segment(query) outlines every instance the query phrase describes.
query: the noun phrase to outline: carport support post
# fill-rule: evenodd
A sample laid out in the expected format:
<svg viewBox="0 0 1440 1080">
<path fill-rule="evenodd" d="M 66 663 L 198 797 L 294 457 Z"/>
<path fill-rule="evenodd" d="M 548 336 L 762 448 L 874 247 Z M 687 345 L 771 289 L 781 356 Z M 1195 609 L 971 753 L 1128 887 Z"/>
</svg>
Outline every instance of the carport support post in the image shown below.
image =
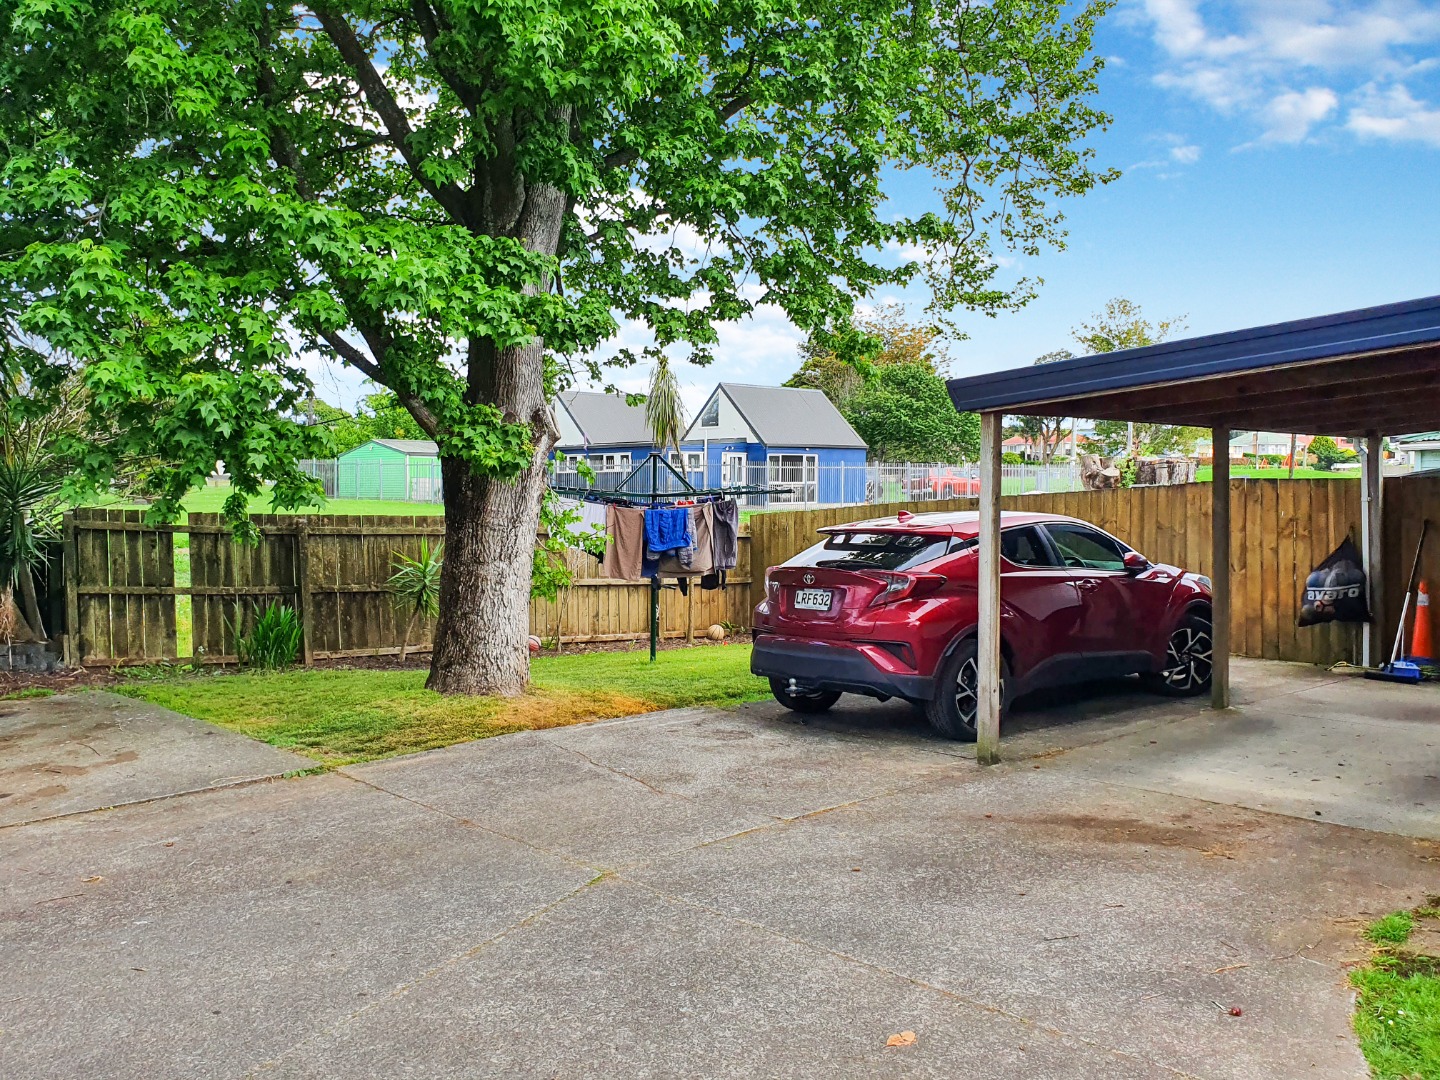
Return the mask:
<svg viewBox="0 0 1440 1080">
<path fill-rule="evenodd" d="M 1361 528 L 1362 554 L 1367 580 L 1367 599 L 1372 613 L 1380 614 L 1379 605 L 1383 598 L 1383 571 L 1381 554 L 1382 502 L 1382 481 L 1383 465 L 1381 437 L 1377 434 L 1366 434 L 1362 459 L 1362 513 Z M 1372 667 L 1377 665 L 1377 648 L 1378 626 L 1368 621 L 1362 625 L 1362 665 Z"/>
<path fill-rule="evenodd" d="M 1217 427 L 1212 430 L 1212 675 L 1212 708 L 1225 710 L 1230 704 L 1229 669 L 1231 638 L 1231 601 L 1230 546 L 1231 541 L 1229 427 Z"/>
<path fill-rule="evenodd" d="M 984 766 L 999 762 L 998 746 L 1002 691 L 1000 683 L 1001 661 L 1000 630 L 1001 611 L 1000 594 L 1000 526 L 1002 413 L 985 411 L 981 416 L 980 478 L 978 534 L 978 640 L 977 644 L 978 694 L 976 719 L 977 737 L 977 761 Z"/>
</svg>

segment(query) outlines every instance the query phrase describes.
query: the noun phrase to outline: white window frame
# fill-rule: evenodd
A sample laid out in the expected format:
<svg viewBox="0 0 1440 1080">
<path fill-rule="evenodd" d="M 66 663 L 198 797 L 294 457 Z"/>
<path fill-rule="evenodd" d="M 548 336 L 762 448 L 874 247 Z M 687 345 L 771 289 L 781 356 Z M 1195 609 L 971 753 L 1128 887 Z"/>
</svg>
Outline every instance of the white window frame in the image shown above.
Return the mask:
<svg viewBox="0 0 1440 1080">
<path fill-rule="evenodd" d="M 723 451 L 720 456 L 721 487 L 747 486 L 747 456 L 744 452 L 730 451 Z"/>
<path fill-rule="evenodd" d="M 769 496 L 771 504 L 813 504 L 818 502 L 818 454 L 803 453 L 793 454 L 767 454 L 767 474 L 769 487 L 790 487 L 796 489 L 788 494 L 777 494 Z M 798 459 L 801 463 L 802 479 L 798 481 L 783 479 L 782 474 L 787 465 Z"/>
<path fill-rule="evenodd" d="M 590 456 L 589 463 L 592 469 L 597 472 L 628 472 L 631 468 L 631 456 L 628 452 L 618 454 L 594 454 Z"/>
</svg>

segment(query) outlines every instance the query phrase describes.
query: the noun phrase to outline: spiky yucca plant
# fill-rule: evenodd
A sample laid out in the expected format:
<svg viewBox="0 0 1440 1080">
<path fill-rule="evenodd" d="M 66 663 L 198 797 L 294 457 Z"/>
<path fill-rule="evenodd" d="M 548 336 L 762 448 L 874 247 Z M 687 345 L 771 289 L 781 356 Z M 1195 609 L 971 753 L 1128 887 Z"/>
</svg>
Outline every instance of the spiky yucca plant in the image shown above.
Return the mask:
<svg viewBox="0 0 1440 1080">
<path fill-rule="evenodd" d="M 408 654 L 408 644 L 417 622 L 422 616 L 433 617 L 438 615 L 443 542 L 437 543 L 433 551 L 426 540 L 421 539 L 418 557 L 412 558 L 399 551 L 392 553 L 392 561 L 395 571 L 387 583 L 397 606 L 410 613 L 402 643 L 400 657 L 402 664 Z"/>
</svg>

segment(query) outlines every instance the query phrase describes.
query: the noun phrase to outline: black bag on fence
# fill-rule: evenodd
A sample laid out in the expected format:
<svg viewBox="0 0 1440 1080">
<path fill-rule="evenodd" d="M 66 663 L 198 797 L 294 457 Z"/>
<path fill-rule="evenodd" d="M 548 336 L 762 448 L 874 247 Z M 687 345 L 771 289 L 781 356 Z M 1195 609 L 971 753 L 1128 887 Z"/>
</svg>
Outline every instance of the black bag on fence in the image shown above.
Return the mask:
<svg viewBox="0 0 1440 1080">
<path fill-rule="evenodd" d="M 1352 540 L 1348 537 L 1307 577 L 1298 623 L 1301 627 L 1335 621 L 1342 622 L 1363 623 L 1371 621 L 1367 598 L 1367 584 L 1362 557 Z"/>
</svg>

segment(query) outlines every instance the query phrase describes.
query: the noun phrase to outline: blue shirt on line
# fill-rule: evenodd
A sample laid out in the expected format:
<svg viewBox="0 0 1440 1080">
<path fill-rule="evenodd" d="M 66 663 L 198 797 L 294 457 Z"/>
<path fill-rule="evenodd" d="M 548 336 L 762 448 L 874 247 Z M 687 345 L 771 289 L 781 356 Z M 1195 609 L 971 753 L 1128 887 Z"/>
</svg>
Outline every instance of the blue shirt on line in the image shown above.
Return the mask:
<svg viewBox="0 0 1440 1080">
<path fill-rule="evenodd" d="M 646 553 L 654 555 L 689 548 L 693 542 L 690 530 L 690 517 L 688 508 L 684 507 L 648 508 L 644 515 Z"/>
</svg>

